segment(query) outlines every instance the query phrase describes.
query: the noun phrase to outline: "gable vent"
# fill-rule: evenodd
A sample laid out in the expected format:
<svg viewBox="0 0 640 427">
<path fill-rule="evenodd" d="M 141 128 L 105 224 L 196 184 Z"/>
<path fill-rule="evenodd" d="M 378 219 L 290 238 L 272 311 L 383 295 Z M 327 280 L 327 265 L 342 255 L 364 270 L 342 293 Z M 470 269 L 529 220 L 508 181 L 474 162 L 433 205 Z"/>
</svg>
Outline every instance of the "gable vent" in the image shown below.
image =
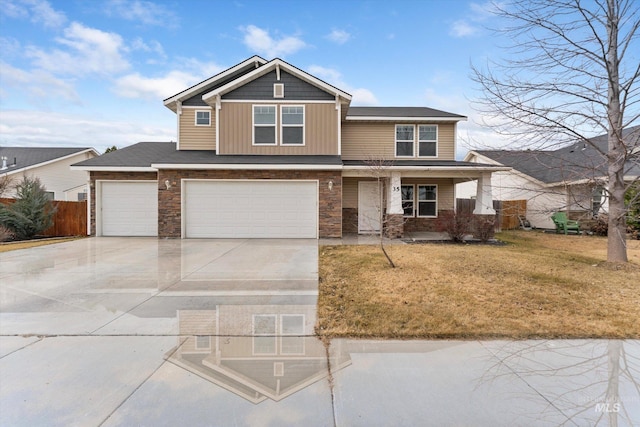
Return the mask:
<svg viewBox="0 0 640 427">
<path fill-rule="evenodd" d="M 284 84 L 282 83 L 274 83 L 274 98 L 284 98 Z"/>
</svg>

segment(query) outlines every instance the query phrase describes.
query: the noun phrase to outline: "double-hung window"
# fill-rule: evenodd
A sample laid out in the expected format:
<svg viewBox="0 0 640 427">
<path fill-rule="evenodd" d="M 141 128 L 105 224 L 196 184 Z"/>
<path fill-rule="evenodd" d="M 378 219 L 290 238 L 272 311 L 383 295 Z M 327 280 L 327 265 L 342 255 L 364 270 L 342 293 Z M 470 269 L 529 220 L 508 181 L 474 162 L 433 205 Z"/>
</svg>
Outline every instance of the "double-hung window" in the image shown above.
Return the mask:
<svg viewBox="0 0 640 427">
<path fill-rule="evenodd" d="M 257 105 L 253 105 L 253 141 L 254 145 L 276 145 L 276 106 Z"/>
<path fill-rule="evenodd" d="M 437 157 L 437 125 L 419 125 L 418 136 L 418 155 L 421 157 Z"/>
<path fill-rule="evenodd" d="M 210 126 L 211 122 L 210 111 L 208 111 L 196 110 L 195 114 L 195 125 L 198 126 Z"/>
<path fill-rule="evenodd" d="M 304 106 L 281 106 L 281 122 L 282 126 L 281 143 L 283 145 L 304 145 Z"/>
<path fill-rule="evenodd" d="M 418 204 L 417 213 L 418 217 L 437 217 L 437 185 L 418 185 Z"/>
<path fill-rule="evenodd" d="M 414 193 L 415 187 L 412 185 L 401 185 L 402 201 L 402 206 L 404 213 L 404 217 L 414 217 Z"/>
<path fill-rule="evenodd" d="M 395 131 L 396 133 L 395 139 L 396 149 L 396 157 L 414 157 L 414 133 L 415 127 L 412 125 L 396 125 Z"/>
</svg>

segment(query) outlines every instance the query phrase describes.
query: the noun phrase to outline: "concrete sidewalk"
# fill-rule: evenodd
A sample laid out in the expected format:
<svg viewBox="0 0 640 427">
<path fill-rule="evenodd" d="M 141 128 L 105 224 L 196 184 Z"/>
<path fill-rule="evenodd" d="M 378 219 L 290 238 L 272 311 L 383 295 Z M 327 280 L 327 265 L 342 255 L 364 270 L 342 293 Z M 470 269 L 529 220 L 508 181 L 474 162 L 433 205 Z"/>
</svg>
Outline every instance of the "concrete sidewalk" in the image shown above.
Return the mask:
<svg viewBox="0 0 640 427">
<path fill-rule="evenodd" d="M 577 340 L 573 341 L 391 341 L 333 340 L 327 349 L 313 334 L 316 319 L 318 242 L 314 240 L 179 240 L 93 238 L 0 254 L 0 426 L 71 425 L 91 426 L 132 425 L 346 426 L 487 425 L 640 425 L 640 341 Z"/>
</svg>

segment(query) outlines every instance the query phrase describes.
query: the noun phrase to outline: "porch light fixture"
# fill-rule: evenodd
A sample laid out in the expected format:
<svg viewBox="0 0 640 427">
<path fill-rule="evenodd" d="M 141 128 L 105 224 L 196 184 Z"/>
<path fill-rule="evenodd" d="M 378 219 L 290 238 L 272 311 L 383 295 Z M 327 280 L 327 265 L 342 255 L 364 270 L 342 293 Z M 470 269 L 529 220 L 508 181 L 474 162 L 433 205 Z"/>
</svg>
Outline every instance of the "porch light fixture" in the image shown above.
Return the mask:
<svg viewBox="0 0 640 427">
<path fill-rule="evenodd" d="M 165 183 L 164 181 L 167 190 L 171 188 L 171 182 L 167 179 L 166 181 L 165 179 Z"/>
<path fill-rule="evenodd" d="M 328 187 L 329 191 L 332 191 L 333 187 L 334 184 L 332 180 L 331 179 L 328 183 Z"/>
</svg>

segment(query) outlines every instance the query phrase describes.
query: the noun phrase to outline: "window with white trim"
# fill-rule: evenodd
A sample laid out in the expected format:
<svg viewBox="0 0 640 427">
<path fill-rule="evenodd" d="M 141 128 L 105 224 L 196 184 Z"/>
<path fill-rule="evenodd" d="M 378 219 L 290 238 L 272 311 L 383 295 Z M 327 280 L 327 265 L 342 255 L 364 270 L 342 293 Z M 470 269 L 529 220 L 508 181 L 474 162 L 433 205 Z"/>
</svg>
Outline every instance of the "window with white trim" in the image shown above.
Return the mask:
<svg viewBox="0 0 640 427">
<path fill-rule="evenodd" d="M 276 315 L 253 315 L 253 354 L 276 355 Z"/>
<path fill-rule="evenodd" d="M 276 145 L 276 106 L 258 105 L 253 105 L 253 145 Z"/>
<path fill-rule="evenodd" d="M 282 128 L 281 141 L 281 145 L 304 145 L 304 106 L 281 106 L 281 124 Z"/>
<path fill-rule="evenodd" d="M 211 122 L 211 112 L 206 110 L 196 110 L 195 115 L 195 125 L 198 126 L 210 126 Z"/>
<path fill-rule="evenodd" d="M 437 185 L 418 185 L 417 217 L 437 217 Z"/>
<path fill-rule="evenodd" d="M 396 125 L 395 130 L 396 157 L 414 157 L 414 132 L 415 128 L 414 125 Z"/>
<path fill-rule="evenodd" d="M 438 129 L 436 125 L 419 125 L 418 136 L 418 156 L 423 157 L 437 157 L 437 133 Z"/>
<path fill-rule="evenodd" d="M 401 185 L 402 201 L 402 206 L 404 213 L 404 217 L 414 217 L 414 203 L 415 197 L 414 193 L 415 189 L 414 185 Z"/>
</svg>

